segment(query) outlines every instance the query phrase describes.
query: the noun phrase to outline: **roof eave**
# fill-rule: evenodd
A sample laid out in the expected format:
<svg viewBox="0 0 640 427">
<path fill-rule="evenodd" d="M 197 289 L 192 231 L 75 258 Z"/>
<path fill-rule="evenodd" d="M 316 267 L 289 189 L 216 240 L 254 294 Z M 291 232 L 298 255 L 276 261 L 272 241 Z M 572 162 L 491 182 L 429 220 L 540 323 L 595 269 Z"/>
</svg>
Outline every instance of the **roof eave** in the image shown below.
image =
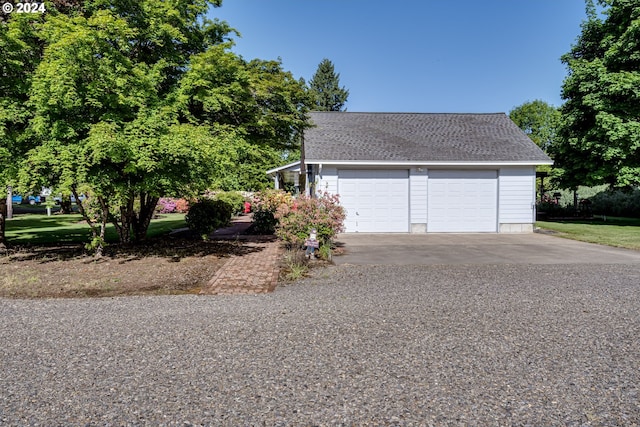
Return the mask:
<svg viewBox="0 0 640 427">
<path fill-rule="evenodd" d="M 549 165 L 553 165 L 553 160 L 533 160 L 515 161 L 511 160 L 507 161 L 382 161 L 364 160 L 360 161 L 350 160 L 324 160 L 306 159 L 305 164 L 317 164 L 348 165 L 361 166 L 365 165 L 378 166 L 495 166 L 526 166 Z"/>
<path fill-rule="evenodd" d="M 300 161 L 296 161 L 285 165 L 265 171 L 267 175 L 272 175 L 279 172 L 294 172 L 299 171 L 300 163 Z M 310 162 L 306 162 L 304 163 L 308 163 Z"/>
</svg>

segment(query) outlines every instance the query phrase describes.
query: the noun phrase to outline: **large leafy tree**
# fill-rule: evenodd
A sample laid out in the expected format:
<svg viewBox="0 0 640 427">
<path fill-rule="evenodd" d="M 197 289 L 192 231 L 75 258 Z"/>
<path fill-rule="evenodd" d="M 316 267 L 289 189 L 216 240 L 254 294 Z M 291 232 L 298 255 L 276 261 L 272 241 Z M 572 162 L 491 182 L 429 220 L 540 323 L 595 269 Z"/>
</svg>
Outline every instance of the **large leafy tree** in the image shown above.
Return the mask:
<svg viewBox="0 0 640 427">
<path fill-rule="evenodd" d="M 556 137 L 560 116 L 559 110 L 555 107 L 541 100 L 534 100 L 522 104 L 516 107 L 509 112 L 509 116 L 514 123 L 528 135 L 530 139 L 546 152 L 548 151 Z"/>
<path fill-rule="evenodd" d="M 67 14 L 49 13 L 39 31 L 44 47 L 43 56 L 33 75 L 29 101 L 33 116 L 28 127 L 37 143 L 29 153 L 20 175 L 22 182 L 34 188 L 46 184 L 76 194 L 87 192 L 92 202 L 91 210 L 82 212 L 91 224 L 98 250 L 102 247 L 106 222 L 113 222 L 123 243 L 144 238 L 158 198 L 168 194 L 196 194 L 208 186 L 217 171 L 228 166 L 220 156 L 221 147 L 247 144 L 289 147 L 295 142 L 295 131 L 305 122 L 303 86 L 282 69 L 279 62 L 247 62 L 230 51 L 229 35 L 234 31 L 225 23 L 203 19 L 210 5 L 219 6 L 221 1 L 181 0 L 170 2 L 159 0 L 87 0 L 81 9 Z"/>
<path fill-rule="evenodd" d="M 568 68 L 568 75 L 563 83 L 562 95 L 566 102 L 561 108 L 562 117 L 558 142 L 552 146 L 551 152 L 557 165 L 563 169 L 561 184 L 567 188 L 575 188 L 579 185 L 609 184 L 619 187 L 640 186 L 640 0 L 599 0 L 603 13 L 598 15 L 593 0 L 588 0 L 587 5 L 588 19 L 582 24 L 582 31 L 571 51 L 561 58 Z"/>
<path fill-rule="evenodd" d="M 183 78 L 177 94 L 176 112 L 184 122 L 213 125 L 219 130 L 224 130 L 227 134 L 214 147 L 213 154 L 219 167 L 211 172 L 211 187 L 228 190 L 261 190 L 271 183 L 263 172 L 276 164 L 285 162 L 298 152 L 300 130 L 306 126 L 306 111 L 310 101 L 303 82 L 295 79 L 292 74 L 283 70 L 280 61 L 253 60 L 246 62 L 227 50 L 221 45 L 194 58 L 190 69 Z"/>
<path fill-rule="evenodd" d="M 317 70 L 309 83 L 310 91 L 313 98 L 313 110 L 320 111 L 342 111 L 347 100 L 349 92 L 344 86 L 340 88 L 339 73 L 335 73 L 334 65 L 330 60 L 325 58 L 319 64 Z"/>
<path fill-rule="evenodd" d="M 509 112 L 509 116 L 514 123 L 528 135 L 531 140 L 547 153 L 549 153 L 550 149 L 556 138 L 560 119 L 560 114 L 559 109 L 541 100 L 535 100 L 526 102 L 514 108 Z M 545 192 L 544 177 L 549 174 L 555 179 L 555 173 L 551 165 L 541 165 L 536 168 L 538 172 L 545 173 L 538 180 L 538 187 L 541 192 Z"/>
<path fill-rule="evenodd" d="M 33 72 L 39 62 L 42 51 L 42 46 L 35 34 L 36 27 L 41 19 L 38 15 L 26 14 L 15 14 L 11 20 L 0 20 L 0 250 L 4 250 L 6 246 L 5 235 L 5 227 L 8 207 L 6 201 L 4 190 L 9 185 L 15 184 L 17 172 L 18 160 L 30 147 L 28 124 L 33 112 L 27 107 Z"/>
</svg>

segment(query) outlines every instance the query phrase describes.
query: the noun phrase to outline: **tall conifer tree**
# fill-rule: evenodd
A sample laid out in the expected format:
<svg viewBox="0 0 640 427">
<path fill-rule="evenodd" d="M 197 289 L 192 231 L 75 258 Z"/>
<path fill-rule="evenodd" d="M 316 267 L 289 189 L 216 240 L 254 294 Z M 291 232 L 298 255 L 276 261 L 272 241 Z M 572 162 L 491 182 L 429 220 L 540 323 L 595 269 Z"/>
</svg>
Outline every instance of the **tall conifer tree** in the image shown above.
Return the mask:
<svg viewBox="0 0 640 427">
<path fill-rule="evenodd" d="M 344 105 L 347 101 L 349 92 L 345 87 L 341 87 L 339 82 L 340 74 L 335 72 L 334 66 L 332 62 L 325 58 L 319 65 L 316 72 L 310 82 L 310 92 L 314 99 L 313 109 L 317 111 L 343 111 Z"/>
</svg>

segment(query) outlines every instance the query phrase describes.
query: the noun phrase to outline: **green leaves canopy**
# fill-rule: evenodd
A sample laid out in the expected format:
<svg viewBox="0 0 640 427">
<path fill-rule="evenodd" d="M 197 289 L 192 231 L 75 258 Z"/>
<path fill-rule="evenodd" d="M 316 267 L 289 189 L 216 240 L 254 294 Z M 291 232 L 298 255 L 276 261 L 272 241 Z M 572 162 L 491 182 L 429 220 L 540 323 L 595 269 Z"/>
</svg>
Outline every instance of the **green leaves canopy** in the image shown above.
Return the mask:
<svg viewBox="0 0 640 427">
<path fill-rule="evenodd" d="M 560 117 L 560 113 L 558 109 L 541 100 L 536 100 L 528 102 L 516 107 L 509 112 L 509 116 L 514 123 L 528 135 L 530 139 L 546 152 L 547 152 L 555 139 Z"/>
<path fill-rule="evenodd" d="M 195 195 L 232 170 L 225 154 L 236 152 L 240 161 L 247 152 L 257 149 L 273 154 L 273 150 L 295 148 L 297 132 L 305 126 L 304 106 L 307 100 L 303 85 L 282 69 L 278 61 L 245 61 L 230 51 L 229 34 L 235 32 L 225 23 L 203 19 L 210 5 L 218 6 L 221 1 L 181 0 L 170 2 L 158 0 L 96 0 L 85 2 L 83 9 L 73 9 L 68 15 L 50 11 L 38 31 L 43 56 L 31 76 L 26 104 L 31 115 L 27 129 L 35 145 L 27 154 L 20 176 L 27 186 L 53 185 L 58 190 L 69 191 L 83 188 L 99 199 L 101 208 L 120 231 L 124 242 L 129 238 L 129 227 L 133 227 L 135 237 L 143 236 L 156 200 L 163 195 Z M 138 212 L 133 208 L 136 197 L 143 208 Z"/>
<path fill-rule="evenodd" d="M 569 53 L 561 58 L 570 71 L 562 87 L 562 95 L 566 102 L 561 108 L 562 118 L 558 143 L 553 145 L 551 152 L 557 165 L 563 169 L 562 183 L 569 188 L 575 188 L 579 185 L 593 185 L 606 183 L 621 187 L 640 186 L 640 0 L 600 0 L 600 4 L 604 9 L 604 17 L 597 16 L 592 2 L 586 2 L 589 18 L 583 25 L 581 34 Z"/>
</svg>

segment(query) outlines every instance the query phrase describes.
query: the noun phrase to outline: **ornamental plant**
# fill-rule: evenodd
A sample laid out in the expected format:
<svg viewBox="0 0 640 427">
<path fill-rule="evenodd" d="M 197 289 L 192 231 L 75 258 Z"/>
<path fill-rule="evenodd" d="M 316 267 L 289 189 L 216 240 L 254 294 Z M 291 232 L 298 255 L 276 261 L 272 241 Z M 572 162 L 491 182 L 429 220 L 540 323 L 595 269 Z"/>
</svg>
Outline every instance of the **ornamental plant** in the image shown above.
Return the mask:
<svg viewBox="0 0 640 427">
<path fill-rule="evenodd" d="M 283 205 L 293 205 L 293 197 L 289 193 L 279 190 L 268 189 L 256 193 L 253 197 L 252 205 L 254 206 L 254 210 L 260 210 L 269 211 L 275 213 L 278 208 Z"/>
<path fill-rule="evenodd" d="M 230 205 L 233 209 L 233 213 L 237 213 L 242 212 L 244 207 L 244 203 L 245 199 L 244 199 L 243 195 L 236 191 L 223 191 L 216 194 L 214 198 L 216 200 L 220 200 Z"/>
<path fill-rule="evenodd" d="M 187 225 L 190 229 L 195 231 L 206 240 L 208 234 L 217 229 L 228 225 L 232 216 L 232 207 L 225 202 L 218 200 L 202 199 L 191 206 L 185 218 Z"/>
<path fill-rule="evenodd" d="M 180 213 L 187 213 L 189 210 L 189 203 L 186 199 L 182 198 L 175 200 L 176 207 L 175 208 L 175 212 Z"/>
<path fill-rule="evenodd" d="M 307 196 L 301 196 L 290 204 L 282 204 L 276 209 L 275 217 L 278 222 L 275 234 L 287 243 L 288 247 L 301 247 L 309 236 L 311 230 L 316 228 L 319 245 L 328 245 L 338 233 L 344 230 L 345 210 L 339 203 L 339 195 L 324 193 L 314 199 Z"/>
<path fill-rule="evenodd" d="M 264 190 L 254 194 L 252 201 L 253 219 L 255 232 L 259 234 L 274 234 L 279 221 L 275 218 L 277 209 L 282 206 L 292 206 L 294 202 L 292 196 L 288 193 L 278 190 Z"/>
<path fill-rule="evenodd" d="M 175 212 L 176 208 L 176 204 L 173 198 L 160 198 L 157 205 L 156 209 L 158 213 L 163 214 L 171 213 Z"/>
<path fill-rule="evenodd" d="M 174 213 L 186 213 L 189 209 L 189 205 L 188 201 L 182 198 L 173 198 L 165 197 L 159 199 L 156 209 L 157 213 L 161 214 Z"/>
</svg>

